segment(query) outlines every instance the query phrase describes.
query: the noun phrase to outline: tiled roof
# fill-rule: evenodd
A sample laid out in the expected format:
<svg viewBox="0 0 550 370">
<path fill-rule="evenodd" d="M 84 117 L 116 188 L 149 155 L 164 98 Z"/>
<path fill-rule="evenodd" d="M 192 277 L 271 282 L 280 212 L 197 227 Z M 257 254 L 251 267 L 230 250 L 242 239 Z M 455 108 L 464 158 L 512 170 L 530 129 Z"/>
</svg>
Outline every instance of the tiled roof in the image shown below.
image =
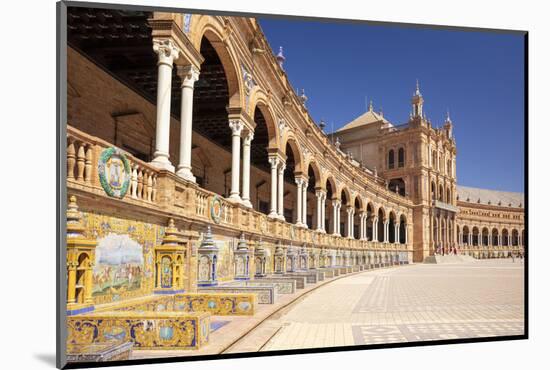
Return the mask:
<svg viewBox="0 0 550 370">
<path fill-rule="evenodd" d="M 506 207 L 510 206 L 513 207 L 523 207 L 525 206 L 523 193 L 515 192 L 509 192 L 462 186 L 458 185 L 457 187 L 458 201 L 467 202 L 477 204 L 479 199 L 479 204 L 484 204 L 499 205 L 499 201 L 501 206 Z"/>
<path fill-rule="evenodd" d="M 377 113 L 372 110 L 370 110 L 348 123 L 335 132 L 339 132 L 351 129 L 357 127 L 371 124 L 377 122 L 391 123 L 386 120 L 383 116 Z"/>
</svg>

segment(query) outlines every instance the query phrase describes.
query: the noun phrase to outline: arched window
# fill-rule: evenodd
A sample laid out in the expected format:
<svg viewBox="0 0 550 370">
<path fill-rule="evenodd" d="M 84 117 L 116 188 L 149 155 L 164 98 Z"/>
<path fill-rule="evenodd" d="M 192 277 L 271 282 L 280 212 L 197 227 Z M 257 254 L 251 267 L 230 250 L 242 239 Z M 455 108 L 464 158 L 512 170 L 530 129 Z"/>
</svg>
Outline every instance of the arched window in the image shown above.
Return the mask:
<svg viewBox="0 0 550 370">
<path fill-rule="evenodd" d="M 393 149 L 389 151 L 388 158 L 388 167 L 389 169 L 393 169 L 394 167 L 394 151 Z"/>
<path fill-rule="evenodd" d="M 439 201 L 442 201 L 443 203 L 444 199 L 443 186 L 441 185 L 440 184 L 439 191 Z"/>
<path fill-rule="evenodd" d="M 436 169 L 437 155 L 435 150 L 433 151 L 432 152 L 432 168 Z"/>
<path fill-rule="evenodd" d="M 398 151 L 398 167 L 404 167 L 405 157 L 405 155 L 404 148 L 399 148 Z"/>
<path fill-rule="evenodd" d="M 451 195 L 450 190 L 451 189 L 447 188 L 446 193 L 446 202 L 450 204 L 451 202 Z"/>
<path fill-rule="evenodd" d="M 449 158 L 447 161 L 447 174 L 450 176 L 452 176 L 451 165 L 451 161 Z"/>
</svg>

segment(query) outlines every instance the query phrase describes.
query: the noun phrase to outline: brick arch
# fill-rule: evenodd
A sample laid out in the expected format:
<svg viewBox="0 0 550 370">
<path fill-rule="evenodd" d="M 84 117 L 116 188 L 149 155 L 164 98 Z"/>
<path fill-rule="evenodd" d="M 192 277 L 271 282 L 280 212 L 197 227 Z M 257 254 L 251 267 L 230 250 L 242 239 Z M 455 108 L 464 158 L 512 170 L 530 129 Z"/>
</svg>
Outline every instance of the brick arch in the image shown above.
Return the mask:
<svg viewBox="0 0 550 370">
<path fill-rule="evenodd" d="M 268 149 L 275 149 L 279 147 L 280 137 L 276 117 L 270 105 L 269 105 L 267 97 L 260 91 L 258 96 L 257 96 L 250 114 L 251 118 L 255 116 L 256 108 L 258 108 L 265 119 L 268 133 Z"/>
<path fill-rule="evenodd" d="M 313 171 L 315 178 L 315 188 L 327 189 L 325 187 L 326 182 L 323 182 L 322 172 L 320 167 L 318 163 L 313 159 L 310 159 L 310 160 L 306 162 L 304 166 L 306 175 L 309 171 L 310 166 L 311 167 Z"/>
<path fill-rule="evenodd" d="M 284 136 L 279 149 L 284 155 L 288 154 L 286 153 L 287 143 L 291 149 L 294 156 L 295 164 L 295 173 L 304 173 L 304 159 L 297 140 L 293 133 L 289 130 Z"/>
<path fill-rule="evenodd" d="M 327 191 L 327 183 L 330 183 L 333 194 L 333 198 L 338 198 L 339 194 L 337 194 L 337 184 L 335 179 L 333 175 L 329 172 L 324 176 L 324 178 L 322 184 L 322 188 Z"/>
<path fill-rule="evenodd" d="M 243 79 L 241 68 L 239 64 L 239 59 L 231 44 L 224 42 L 228 36 L 229 28 L 224 24 L 221 17 L 205 16 L 194 15 L 192 19 L 191 26 L 191 37 L 192 43 L 196 50 L 200 51 L 203 37 L 209 40 L 222 63 L 226 77 L 229 91 L 229 108 L 245 106 Z"/>
</svg>

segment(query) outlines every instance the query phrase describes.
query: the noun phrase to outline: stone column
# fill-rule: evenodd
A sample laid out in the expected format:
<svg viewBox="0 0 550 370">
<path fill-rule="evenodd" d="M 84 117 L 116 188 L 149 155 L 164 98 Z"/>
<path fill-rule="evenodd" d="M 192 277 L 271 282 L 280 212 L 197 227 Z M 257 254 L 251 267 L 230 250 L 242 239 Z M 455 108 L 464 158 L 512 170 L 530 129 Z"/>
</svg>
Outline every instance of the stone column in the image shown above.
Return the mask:
<svg viewBox="0 0 550 370">
<path fill-rule="evenodd" d="M 473 235 L 472 231 L 469 230 L 468 237 L 468 245 L 471 246 L 473 245 Z"/>
<path fill-rule="evenodd" d="M 359 217 L 359 239 L 361 240 L 365 240 L 365 228 L 366 230 L 365 223 L 365 219 L 366 215 L 365 212 L 360 212 Z"/>
<path fill-rule="evenodd" d="M 340 235 L 339 230 L 339 215 L 340 209 L 339 211 L 340 204 L 340 200 L 336 199 L 332 199 L 333 213 L 333 235 Z"/>
<path fill-rule="evenodd" d="M 75 302 L 76 270 L 77 265 L 73 262 L 68 262 L 67 264 L 68 270 L 68 274 L 67 295 L 67 304 L 71 304 Z"/>
<path fill-rule="evenodd" d="M 241 202 L 240 191 L 239 193 L 240 177 L 240 148 L 241 134 L 243 127 L 243 123 L 239 120 L 230 120 L 229 125 L 232 132 L 232 158 L 231 181 L 231 191 L 230 195 L 229 200 L 236 202 Z"/>
<path fill-rule="evenodd" d="M 242 167 L 243 172 L 242 187 L 242 197 L 243 205 L 252 209 L 252 205 L 250 199 L 250 159 L 251 141 L 253 140 L 254 134 L 251 130 L 246 135 L 243 140 L 243 163 Z"/>
<path fill-rule="evenodd" d="M 347 224 L 347 237 L 353 239 L 354 237 L 353 233 L 354 227 L 354 215 L 355 211 L 354 207 L 348 207 L 347 210 L 347 217 L 348 215 Z"/>
<path fill-rule="evenodd" d="M 322 232 L 323 228 L 322 227 L 322 210 L 323 196 L 324 194 L 322 190 L 316 190 L 316 196 L 317 200 L 316 207 L 316 230 L 320 232 Z"/>
<path fill-rule="evenodd" d="M 92 291 L 93 281 L 92 283 L 93 277 L 93 270 L 94 262 L 89 261 L 87 266 L 86 267 L 85 276 L 84 274 L 85 279 L 84 284 L 85 282 L 85 298 L 84 296 L 85 301 L 84 302 L 88 304 L 93 304 Z"/>
<path fill-rule="evenodd" d="M 156 278 L 157 276 L 156 283 L 156 287 L 159 288 L 161 287 L 161 263 L 159 259 L 156 263 L 157 270 L 156 271 L 157 273 Z"/>
<path fill-rule="evenodd" d="M 378 242 L 378 219 L 377 217 L 373 217 L 372 222 L 372 241 Z"/>
<path fill-rule="evenodd" d="M 285 221 L 284 212 L 284 172 L 286 168 L 286 164 L 281 161 L 280 160 L 280 165 L 278 171 L 278 201 L 277 199 L 278 205 L 278 218 L 283 221 Z"/>
<path fill-rule="evenodd" d="M 307 219 L 307 195 L 308 179 L 304 179 L 304 181 L 302 187 L 302 225 L 304 228 L 308 228 Z"/>
<path fill-rule="evenodd" d="M 173 61 L 178 58 L 180 51 L 173 41 L 169 40 L 153 40 L 153 50 L 158 54 L 158 60 L 157 64 L 158 68 L 156 116 L 156 132 L 154 157 L 151 163 L 158 168 L 174 172 L 174 168 L 169 159 L 170 122 L 171 88 Z"/>
<path fill-rule="evenodd" d="M 277 170 L 279 163 L 279 158 L 275 156 L 270 156 L 268 159 L 271 166 L 271 187 L 270 212 L 268 217 L 273 218 L 278 218 L 277 209 Z"/>
<path fill-rule="evenodd" d="M 197 180 L 192 173 L 191 156 L 192 146 L 192 124 L 193 102 L 194 83 L 198 80 L 199 74 L 199 70 L 190 64 L 189 66 L 178 66 L 178 74 L 182 80 L 181 89 L 180 140 L 180 144 L 179 163 L 177 171 L 177 175 L 189 181 L 194 182 Z"/>
<path fill-rule="evenodd" d="M 303 211 L 302 202 L 302 197 L 303 193 L 302 189 L 304 184 L 304 180 L 302 178 L 296 177 L 295 180 L 297 187 L 297 199 L 296 210 L 297 214 L 296 225 L 300 227 L 302 227 L 303 226 L 302 221 L 302 209 Z"/>
<path fill-rule="evenodd" d="M 394 243 L 399 244 L 400 242 L 400 231 L 399 224 L 396 223 L 394 227 Z"/>
<path fill-rule="evenodd" d="M 323 194 L 321 206 L 321 224 L 322 232 L 326 233 L 326 226 L 325 222 L 326 216 L 325 217 L 326 207 L 326 197 L 327 195 L 325 191 L 323 191 Z"/>
<path fill-rule="evenodd" d="M 389 220 L 385 220 L 387 221 L 384 221 L 384 237 L 383 239 L 385 243 L 389 242 Z"/>
</svg>

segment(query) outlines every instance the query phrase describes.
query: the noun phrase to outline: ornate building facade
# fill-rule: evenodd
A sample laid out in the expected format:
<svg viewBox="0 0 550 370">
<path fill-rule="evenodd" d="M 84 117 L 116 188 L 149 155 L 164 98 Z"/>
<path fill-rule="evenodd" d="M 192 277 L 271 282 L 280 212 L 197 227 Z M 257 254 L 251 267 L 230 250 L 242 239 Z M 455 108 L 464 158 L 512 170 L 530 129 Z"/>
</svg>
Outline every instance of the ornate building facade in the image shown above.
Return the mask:
<svg viewBox="0 0 550 370">
<path fill-rule="evenodd" d="M 418 87 L 413 95 L 411 119 L 404 125 L 393 125 L 372 109 L 337 132 L 335 143 L 310 116 L 304 91 L 297 94 L 285 73 L 283 49 L 274 55 L 256 19 L 248 18 L 80 8 L 68 8 L 67 190 L 72 199 L 70 220 L 77 220 L 78 239 L 70 245 L 75 252 L 79 245 L 87 249 L 81 274 L 77 252 L 71 254 L 70 291 L 67 311 L 71 314 L 86 312 L 91 307 L 156 294 L 193 292 L 220 284 L 280 273 L 351 266 L 381 267 L 421 261 L 436 253 L 466 253 L 478 257 L 504 256 L 524 245 L 522 202 L 495 201 L 492 197 L 462 198 L 456 177 L 456 150 L 450 117 L 441 130 L 433 128 L 423 115 L 423 98 Z M 124 255 L 114 252 L 124 246 Z"/>
</svg>

